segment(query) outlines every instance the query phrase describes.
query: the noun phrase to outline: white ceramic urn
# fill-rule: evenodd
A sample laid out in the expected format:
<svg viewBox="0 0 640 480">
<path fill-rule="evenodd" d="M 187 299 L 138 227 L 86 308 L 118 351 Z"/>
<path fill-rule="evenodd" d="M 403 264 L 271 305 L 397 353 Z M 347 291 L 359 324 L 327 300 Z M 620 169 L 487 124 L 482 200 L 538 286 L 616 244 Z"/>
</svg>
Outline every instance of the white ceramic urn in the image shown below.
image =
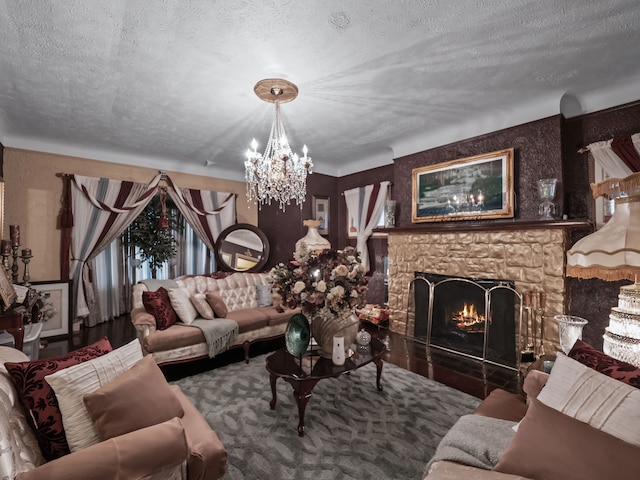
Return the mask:
<svg viewBox="0 0 640 480">
<path fill-rule="evenodd" d="M 307 234 L 302 238 L 296 242 L 295 249 L 294 258 L 299 261 L 304 261 L 310 253 L 317 252 L 331 248 L 330 242 L 325 238 L 320 235 L 317 229 L 320 225 L 322 221 L 309 219 L 303 221 L 303 225 L 308 228 Z"/>
</svg>

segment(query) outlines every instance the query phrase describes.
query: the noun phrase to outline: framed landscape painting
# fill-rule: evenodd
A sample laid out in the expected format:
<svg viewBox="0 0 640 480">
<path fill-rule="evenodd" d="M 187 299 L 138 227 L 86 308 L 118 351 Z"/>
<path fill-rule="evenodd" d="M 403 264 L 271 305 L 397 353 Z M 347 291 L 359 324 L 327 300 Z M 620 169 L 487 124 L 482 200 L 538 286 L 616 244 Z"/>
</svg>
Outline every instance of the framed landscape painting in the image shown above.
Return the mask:
<svg viewBox="0 0 640 480">
<path fill-rule="evenodd" d="M 417 168 L 412 170 L 412 223 L 501 218 L 514 218 L 514 148 L 484 154 L 450 161 L 434 165 Z"/>
</svg>

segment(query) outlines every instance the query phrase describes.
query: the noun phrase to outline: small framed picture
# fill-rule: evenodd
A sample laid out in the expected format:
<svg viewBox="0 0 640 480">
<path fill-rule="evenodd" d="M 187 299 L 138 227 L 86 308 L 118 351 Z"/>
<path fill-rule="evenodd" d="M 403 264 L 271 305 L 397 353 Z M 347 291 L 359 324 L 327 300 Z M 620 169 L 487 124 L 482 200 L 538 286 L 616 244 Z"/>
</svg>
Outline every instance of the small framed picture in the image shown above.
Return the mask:
<svg viewBox="0 0 640 480">
<path fill-rule="evenodd" d="M 38 293 L 42 302 L 41 313 L 41 321 L 43 325 L 41 333 L 41 337 L 58 337 L 63 338 L 68 336 L 70 331 L 70 317 L 69 313 L 70 297 L 70 285 L 68 281 L 44 281 L 42 282 L 32 282 L 32 286 Z"/>
<path fill-rule="evenodd" d="M 317 196 L 313 195 L 313 219 L 321 221 L 321 223 L 317 230 L 322 235 L 329 235 L 329 222 L 330 200 L 328 196 Z"/>
<path fill-rule="evenodd" d="M 0 274 L 0 297 L 2 301 L 2 310 L 5 310 L 9 308 L 17 298 L 17 294 L 4 269 Z"/>
</svg>

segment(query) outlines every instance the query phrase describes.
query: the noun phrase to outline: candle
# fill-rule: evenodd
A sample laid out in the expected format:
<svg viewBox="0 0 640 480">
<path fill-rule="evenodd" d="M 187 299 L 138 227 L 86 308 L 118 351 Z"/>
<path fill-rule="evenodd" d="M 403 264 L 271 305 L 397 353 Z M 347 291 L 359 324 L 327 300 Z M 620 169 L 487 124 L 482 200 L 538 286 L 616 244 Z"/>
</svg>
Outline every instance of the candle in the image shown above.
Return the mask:
<svg viewBox="0 0 640 480">
<path fill-rule="evenodd" d="M 10 233 L 11 245 L 16 246 L 20 244 L 20 229 L 19 225 L 10 225 Z"/>
<path fill-rule="evenodd" d="M 0 246 L 0 251 L 3 255 L 7 255 L 11 253 L 11 248 L 10 241 L 2 238 Z"/>
<path fill-rule="evenodd" d="M 31 249 L 23 249 L 22 252 L 22 257 L 31 257 Z"/>
</svg>

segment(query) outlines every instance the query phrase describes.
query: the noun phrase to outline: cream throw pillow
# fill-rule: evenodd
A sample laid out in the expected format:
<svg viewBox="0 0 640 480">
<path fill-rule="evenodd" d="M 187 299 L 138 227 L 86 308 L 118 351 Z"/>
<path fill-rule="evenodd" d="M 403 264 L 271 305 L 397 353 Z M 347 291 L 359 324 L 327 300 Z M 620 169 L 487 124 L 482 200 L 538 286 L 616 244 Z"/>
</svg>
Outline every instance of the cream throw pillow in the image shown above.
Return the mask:
<svg viewBox="0 0 640 480">
<path fill-rule="evenodd" d="M 85 394 L 93 392 L 116 378 L 121 374 L 128 370 L 143 357 L 139 340 L 135 340 L 111 352 L 93 360 L 87 361 L 74 366 L 63 369 L 51 375 L 46 375 L 45 379 L 54 391 L 60 408 L 65 433 L 71 452 L 73 452 L 100 442 L 100 438 L 84 404 L 83 398 Z"/>
<path fill-rule="evenodd" d="M 183 287 L 169 289 L 169 297 L 171 305 L 182 322 L 186 324 L 190 324 L 198 317 L 198 313 L 191 301 L 189 291 Z"/>
<path fill-rule="evenodd" d="M 209 304 L 204 294 L 200 293 L 191 296 L 191 301 L 195 308 L 202 318 L 211 320 L 214 319 L 214 313 L 212 308 Z"/>
<path fill-rule="evenodd" d="M 538 396 L 539 401 L 552 408 L 640 448 L 640 390 L 596 371 L 565 355 L 558 355 L 548 380 Z"/>
</svg>

